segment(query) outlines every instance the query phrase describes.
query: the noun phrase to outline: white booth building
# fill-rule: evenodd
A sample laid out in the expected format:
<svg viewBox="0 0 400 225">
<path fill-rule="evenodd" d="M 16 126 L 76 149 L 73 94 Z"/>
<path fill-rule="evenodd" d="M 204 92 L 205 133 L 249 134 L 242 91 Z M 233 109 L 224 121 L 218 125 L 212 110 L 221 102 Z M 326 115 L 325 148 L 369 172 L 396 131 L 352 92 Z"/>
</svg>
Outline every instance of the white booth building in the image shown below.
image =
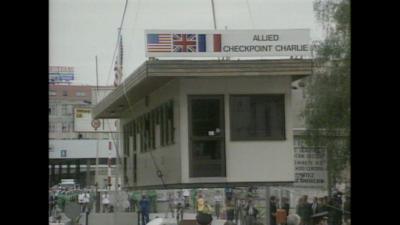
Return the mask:
<svg viewBox="0 0 400 225">
<path fill-rule="evenodd" d="M 290 184 L 295 181 L 294 168 L 293 123 L 291 95 L 292 82 L 312 73 L 312 62 L 308 59 L 282 59 L 276 60 L 150 60 L 145 62 L 135 71 L 117 88 L 94 107 L 93 118 L 120 118 L 120 152 L 122 159 L 123 187 L 128 189 L 155 188 L 162 186 L 160 175 L 167 186 L 171 188 L 202 186 L 215 187 L 238 186 L 251 183 L 255 185 L 281 185 Z"/>
</svg>

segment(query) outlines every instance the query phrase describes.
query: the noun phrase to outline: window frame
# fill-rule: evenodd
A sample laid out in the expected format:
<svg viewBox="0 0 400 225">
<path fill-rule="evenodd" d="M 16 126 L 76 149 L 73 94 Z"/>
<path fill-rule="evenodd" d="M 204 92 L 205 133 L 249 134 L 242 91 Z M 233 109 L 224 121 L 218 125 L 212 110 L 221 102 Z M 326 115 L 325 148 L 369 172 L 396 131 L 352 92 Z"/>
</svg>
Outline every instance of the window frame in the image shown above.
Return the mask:
<svg viewBox="0 0 400 225">
<path fill-rule="evenodd" d="M 286 141 L 287 139 L 286 124 L 286 109 L 285 105 L 286 105 L 285 97 L 286 97 L 285 93 L 280 93 L 276 94 L 274 93 L 268 94 L 270 93 L 253 94 L 249 93 L 251 94 L 229 94 L 229 111 L 230 137 L 230 141 L 234 142 L 241 141 Z M 279 98 L 282 102 L 282 109 L 281 109 L 283 114 L 282 129 L 282 136 L 280 137 L 234 137 L 233 134 L 233 112 L 232 105 L 233 97 L 258 97 L 264 96 L 265 97 L 270 97 Z"/>
</svg>

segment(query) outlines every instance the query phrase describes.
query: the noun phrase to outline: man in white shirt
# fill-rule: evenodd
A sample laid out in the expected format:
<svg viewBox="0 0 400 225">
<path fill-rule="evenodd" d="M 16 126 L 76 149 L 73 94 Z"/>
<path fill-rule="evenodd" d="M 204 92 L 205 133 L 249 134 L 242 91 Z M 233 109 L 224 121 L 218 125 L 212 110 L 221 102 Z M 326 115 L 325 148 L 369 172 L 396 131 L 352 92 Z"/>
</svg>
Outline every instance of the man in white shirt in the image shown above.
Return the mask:
<svg viewBox="0 0 400 225">
<path fill-rule="evenodd" d="M 104 213 L 109 211 L 109 209 L 108 209 L 110 202 L 108 193 L 104 193 L 102 196 L 103 214 Z"/>
<path fill-rule="evenodd" d="M 82 192 L 80 192 L 78 196 L 78 202 L 81 207 L 81 212 L 84 212 L 84 193 Z"/>
<path fill-rule="evenodd" d="M 85 194 L 84 192 L 83 203 L 85 209 L 84 212 L 89 211 L 90 200 L 90 196 L 89 192 L 86 192 Z"/>
</svg>

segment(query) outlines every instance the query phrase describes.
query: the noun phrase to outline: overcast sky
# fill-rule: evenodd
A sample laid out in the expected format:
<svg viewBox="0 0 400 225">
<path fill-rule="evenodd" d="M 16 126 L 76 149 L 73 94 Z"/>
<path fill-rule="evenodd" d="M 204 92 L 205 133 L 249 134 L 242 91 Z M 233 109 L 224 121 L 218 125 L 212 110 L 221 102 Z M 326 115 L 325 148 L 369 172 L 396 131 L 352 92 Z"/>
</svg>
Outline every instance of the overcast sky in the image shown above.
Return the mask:
<svg viewBox="0 0 400 225">
<path fill-rule="evenodd" d="M 117 32 L 123 13 L 125 0 L 50 0 L 49 24 L 50 28 L 49 34 L 50 66 L 72 66 L 75 70 L 75 79 L 74 84 L 81 84 L 96 85 L 96 79 L 95 56 L 98 55 L 99 85 L 113 85 L 114 74 L 110 68 L 117 38 Z M 138 66 L 146 60 L 144 49 L 144 29 L 213 29 L 211 0 L 129 0 L 122 33 L 124 48 L 124 78 L 134 71 Z M 217 29 L 274 29 L 311 28 L 311 40 L 322 40 L 321 28 L 315 19 L 313 8 L 313 0 L 214 0 L 216 13 Z"/>
</svg>

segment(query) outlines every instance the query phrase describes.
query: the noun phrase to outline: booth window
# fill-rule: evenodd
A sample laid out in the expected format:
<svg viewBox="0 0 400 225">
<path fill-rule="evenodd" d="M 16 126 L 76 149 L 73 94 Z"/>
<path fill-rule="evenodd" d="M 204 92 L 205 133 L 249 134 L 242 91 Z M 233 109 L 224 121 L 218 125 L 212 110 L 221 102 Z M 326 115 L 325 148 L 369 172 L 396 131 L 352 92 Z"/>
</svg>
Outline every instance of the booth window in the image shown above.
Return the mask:
<svg viewBox="0 0 400 225">
<path fill-rule="evenodd" d="M 264 95 L 258 94 L 260 95 L 230 95 L 230 113 L 231 135 L 231 141 L 262 140 L 285 140 L 285 121 L 284 98 L 284 94 L 278 94 Z"/>
</svg>

